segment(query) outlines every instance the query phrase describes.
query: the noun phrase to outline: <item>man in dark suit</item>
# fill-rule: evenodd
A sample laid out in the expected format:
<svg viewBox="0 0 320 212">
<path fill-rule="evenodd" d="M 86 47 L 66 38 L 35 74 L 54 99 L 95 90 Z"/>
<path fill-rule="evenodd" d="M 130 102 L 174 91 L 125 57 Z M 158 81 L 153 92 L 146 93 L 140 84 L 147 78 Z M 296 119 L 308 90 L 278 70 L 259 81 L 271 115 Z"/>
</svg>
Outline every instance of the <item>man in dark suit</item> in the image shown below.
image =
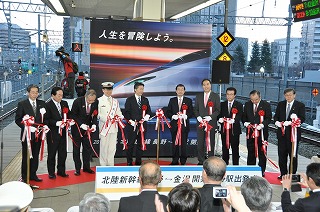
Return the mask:
<svg viewBox="0 0 320 212">
<path fill-rule="evenodd" d="M 243 111 L 243 105 L 239 102 L 235 100 L 237 90 L 233 87 L 226 88 L 226 96 L 227 100 L 221 103 L 221 108 L 219 116 L 219 121 L 221 124 L 222 149 L 222 157 L 228 166 L 229 162 L 229 148 L 227 148 L 227 140 L 232 149 L 232 157 L 233 165 L 239 165 L 239 146 L 241 130 L 240 122 L 242 117 Z M 229 118 L 229 120 L 223 119 L 225 118 Z M 224 126 L 229 126 L 228 129 Z M 228 139 L 226 138 L 228 134 Z M 229 131 L 227 134 L 227 130 Z"/>
<path fill-rule="evenodd" d="M 281 173 L 278 179 L 282 179 L 282 176 L 288 173 L 287 163 L 289 155 L 289 159 L 291 164 L 292 145 L 291 136 L 291 124 L 292 120 L 290 116 L 295 113 L 300 120 L 302 124 L 305 120 L 305 105 L 301 102 L 295 100 L 296 93 L 294 89 L 290 88 L 284 89 L 285 100 L 278 103 L 274 117 L 275 123 L 278 127 L 277 131 L 278 145 L 278 150 L 280 173 Z M 297 170 L 298 158 L 298 145 L 301 138 L 301 131 L 300 127 L 297 127 L 297 145 L 295 157 L 293 157 L 292 171 L 293 174 L 295 174 Z M 284 127 L 284 135 L 282 131 Z"/>
<path fill-rule="evenodd" d="M 206 157 L 214 155 L 215 141 L 215 130 L 217 126 L 217 117 L 220 112 L 220 97 L 215 93 L 211 91 L 211 80 L 207 79 L 202 80 L 202 85 L 204 92 L 196 95 L 195 103 L 194 112 L 195 117 L 197 117 L 198 125 L 204 120 L 210 124 L 213 127 L 210 132 L 210 143 L 211 151 L 207 152 L 206 140 L 205 142 L 206 133 L 203 128 L 197 127 L 197 138 L 198 146 L 197 144 L 198 156 L 198 161 L 199 161 L 198 165 L 202 165 Z"/>
<path fill-rule="evenodd" d="M 173 153 L 173 157 L 172 161 L 170 165 L 179 165 L 179 157 L 180 155 L 180 161 L 181 165 L 185 165 L 187 158 L 187 144 L 188 134 L 190 130 L 189 118 L 191 118 L 193 114 L 193 110 L 192 101 L 190 98 L 184 96 L 185 92 L 185 86 L 181 84 L 177 84 L 176 89 L 177 96 L 170 99 L 166 113 L 167 113 L 167 117 L 171 118 L 171 129 L 170 129 L 172 137 Z M 178 120 L 181 124 L 181 153 L 179 154 L 179 144 L 175 143 L 178 130 Z"/>
<path fill-rule="evenodd" d="M 68 103 L 66 101 L 62 100 L 63 96 L 63 91 L 61 87 L 54 87 L 51 92 L 51 100 L 46 104 L 47 112 L 45 118 L 45 123 L 49 126 L 50 130 L 47 136 L 47 147 L 48 153 L 47 164 L 49 179 L 55 179 L 56 177 L 55 173 L 56 155 L 58 153 L 57 171 L 57 175 L 63 177 L 68 177 L 69 175 L 65 173 L 66 169 L 65 163 L 67 155 L 66 142 L 66 131 L 65 127 L 63 123 L 64 118 L 67 118 L 67 114 L 62 112 L 69 111 Z M 61 136 L 59 132 L 61 130 L 62 134 Z"/>
<path fill-rule="evenodd" d="M 301 184 L 305 186 L 310 188 L 310 196 L 305 198 L 301 198 L 297 199 L 293 206 L 290 196 L 291 180 L 292 175 L 284 175 L 282 178 L 283 192 L 281 196 L 281 204 L 283 212 L 297 212 L 295 211 L 304 212 L 302 211 L 309 212 L 320 212 L 320 203 L 319 198 L 320 200 L 320 163 L 312 163 L 307 166 L 306 174 L 301 174 L 303 181 Z"/>
<path fill-rule="evenodd" d="M 143 120 L 143 125 L 145 130 L 147 129 L 146 124 L 150 117 L 151 111 L 148 99 L 146 97 L 142 96 L 144 91 L 144 84 L 138 82 L 134 84 L 134 91 L 135 95 L 131 96 L 126 99 L 125 106 L 124 116 L 127 121 L 128 119 L 127 132 L 128 143 L 127 156 L 127 165 L 132 166 L 132 162 L 134 143 L 137 139 L 136 158 L 135 165 L 141 165 L 142 149 L 143 145 L 141 139 L 141 135 L 140 126 Z"/>
<path fill-rule="evenodd" d="M 221 198 L 214 198 L 213 195 L 213 188 L 216 187 L 221 187 L 222 180 L 224 179 L 226 172 L 226 163 L 221 159 L 217 157 L 212 156 L 205 160 L 203 164 L 202 179 L 204 183 L 203 187 L 199 189 L 201 196 L 201 207 L 200 211 L 203 212 L 209 212 L 214 211 L 220 212 L 224 212 L 223 205 Z"/>
<path fill-rule="evenodd" d="M 260 132 L 264 131 L 263 132 L 264 140 L 267 141 L 268 139 L 268 126 L 271 121 L 272 115 L 271 111 L 271 107 L 269 103 L 261 99 L 260 92 L 256 90 L 250 91 L 250 101 L 246 102 L 244 108 L 243 116 L 242 120 L 246 128 L 250 128 L 247 131 L 247 146 L 248 152 L 247 161 L 247 165 L 256 165 L 255 146 L 255 138 L 252 136 L 256 128 L 259 132 L 258 141 L 258 146 L 257 146 L 259 162 L 258 164 L 261 168 L 263 177 L 266 167 L 266 157 L 263 151 L 262 144 L 262 136 Z M 253 126 L 257 126 L 254 130 Z M 263 123 L 260 119 L 263 118 Z M 259 114 L 263 115 L 262 118 Z"/>
<path fill-rule="evenodd" d="M 138 196 L 123 197 L 120 199 L 118 212 L 156 212 L 155 199 L 155 195 L 158 194 L 163 205 L 166 206 L 168 200 L 167 196 L 159 195 L 157 188 L 158 183 L 160 182 L 162 177 L 161 172 L 160 166 L 154 162 L 148 161 L 141 166 L 139 170 L 139 180 L 141 188 L 140 187 L 141 192 Z M 166 212 L 165 208 L 164 209 Z"/>
<path fill-rule="evenodd" d="M 73 103 L 72 108 L 70 113 L 70 117 L 80 126 L 80 131 L 83 137 L 79 133 L 78 127 L 74 124 L 71 128 L 72 136 L 74 141 L 73 146 L 73 158 L 75 165 L 76 170 L 74 174 L 77 176 L 81 175 L 80 170 L 83 162 L 83 171 L 92 174 L 96 173 L 90 169 L 91 149 L 90 142 L 86 133 L 88 129 L 93 129 L 92 133 L 96 130 L 96 126 L 98 110 L 98 102 L 96 99 L 96 93 L 93 89 L 89 89 L 86 93 L 84 97 L 80 97 L 76 99 Z M 82 158 L 83 160 L 81 163 L 80 154 L 81 143 L 83 147 L 82 150 Z"/>
<path fill-rule="evenodd" d="M 25 126 L 22 122 L 24 115 L 34 116 L 34 122 L 38 124 L 43 124 L 43 114 L 40 113 L 40 110 L 45 111 L 45 102 L 37 99 L 39 92 L 39 87 L 36 85 L 30 85 L 27 87 L 28 99 L 22 101 L 18 103 L 15 119 L 15 123 L 21 128 L 21 132 L 20 139 L 22 143 L 22 155 L 21 174 L 23 182 L 28 183 L 27 176 L 27 159 L 28 161 L 27 153 L 28 149 L 27 144 L 27 134 L 24 139 L 23 136 L 25 130 Z M 41 144 L 40 135 L 37 140 L 34 131 L 35 133 L 35 127 L 31 126 L 31 131 L 33 131 L 31 134 L 31 138 L 30 142 L 32 151 L 32 158 L 30 158 L 30 165 L 29 169 L 30 173 L 29 178 L 30 180 L 34 180 L 38 182 L 42 181 L 42 179 L 37 177 L 36 173 L 38 169 L 39 161 L 39 155 Z"/>
</svg>

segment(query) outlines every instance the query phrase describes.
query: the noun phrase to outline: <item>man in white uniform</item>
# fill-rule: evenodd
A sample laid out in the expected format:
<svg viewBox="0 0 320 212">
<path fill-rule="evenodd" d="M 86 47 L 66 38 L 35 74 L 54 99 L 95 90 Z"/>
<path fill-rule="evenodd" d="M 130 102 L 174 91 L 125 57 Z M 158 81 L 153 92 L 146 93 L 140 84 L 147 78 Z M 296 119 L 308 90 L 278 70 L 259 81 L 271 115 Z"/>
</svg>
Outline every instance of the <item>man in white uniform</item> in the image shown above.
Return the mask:
<svg viewBox="0 0 320 212">
<path fill-rule="evenodd" d="M 120 109 L 118 100 L 111 97 L 114 83 L 110 82 L 105 82 L 101 84 L 104 95 L 98 98 L 99 103 L 98 104 L 99 124 L 100 134 L 100 166 L 114 166 L 114 157 L 116 150 L 117 139 L 118 131 L 118 124 L 123 118 L 123 116 Z"/>
</svg>

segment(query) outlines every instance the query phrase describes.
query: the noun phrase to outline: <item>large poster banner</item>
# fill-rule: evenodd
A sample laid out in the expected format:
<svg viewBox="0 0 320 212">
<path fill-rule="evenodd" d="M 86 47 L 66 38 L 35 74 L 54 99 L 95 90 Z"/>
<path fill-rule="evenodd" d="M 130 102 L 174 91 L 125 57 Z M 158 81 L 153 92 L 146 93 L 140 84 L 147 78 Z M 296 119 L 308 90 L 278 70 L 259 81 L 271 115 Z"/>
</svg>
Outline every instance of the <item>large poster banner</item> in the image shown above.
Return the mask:
<svg viewBox="0 0 320 212">
<path fill-rule="evenodd" d="M 90 86 L 98 92 L 98 96 L 102 95 L 101 87 L 101 83 L 107 81 L 111 81 L 115 83 L 112 96 L 118 99 L 121 107 L 123 110 L 126 98 L 134 94 L 133 86 L 135 82 L 140 82 L 144 83 L 144 94 L 149 100 L 151 108 L 154 113 L 156 109 L 167 107 L 170 98 L 176 96 L 175 89 L 177 84 L 184 84 L 186 88 L 186 95 L 194 100 L 196 93 L 202 91 L 201 81 L 205 78 L 208 78 L 210 72 L 211 25 L 203 25 L 145 22 L 102 20 L 92 20 L 91 24 L 90 63 L 90 75 L 91 79 Z M 148 132 L 145 137 L 148 142 L 146 155 L 155 155 L 155 151 L 148 151 L 148 146 L 154 146 L 157 133 L 154 129 L 154 123 L 151 122 Z M 163 153 L 161 149 L 169 156 L 172 142 L 169 129 L 165 129 L 168 131 L 161 136 L 163 146 L 168 146 L 160 149 L 160 156 Z M 196 128 L 194 120 L 189 135 L 189 141 L 196 138 Z M 121 140 L 120 140 L 117 150 L 117 155 L 123 155 Z"/>
</svg>

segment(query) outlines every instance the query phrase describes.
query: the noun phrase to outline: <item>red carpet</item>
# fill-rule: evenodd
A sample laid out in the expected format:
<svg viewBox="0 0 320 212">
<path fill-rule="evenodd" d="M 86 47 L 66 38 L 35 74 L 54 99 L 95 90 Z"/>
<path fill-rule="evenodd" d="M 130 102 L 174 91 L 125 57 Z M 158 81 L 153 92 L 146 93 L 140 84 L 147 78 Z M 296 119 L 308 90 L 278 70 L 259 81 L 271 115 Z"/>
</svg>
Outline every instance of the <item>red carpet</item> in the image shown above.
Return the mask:
<svg viewBox="0 0 320 212">
<path fill-rule="evenodd" d="M 95 180 L 95 174 L 91 174 L 87 173 L 81 171 L 81 175 L 79 176 L 75 176 L 74 174 L 75 170 L 70 170 L 65 173 L 69 174 L 69 177 L 65 178 L 58 176 L 54 179 L 49 179 L 48 174 L 39 174 L 38 177 L 43 179 L 43 181 L 41 182 L 30 181 L 31 186 L 32 185 L 36 185 L 40 187 L 39 189 L 42 190 L 58 187 L 66 186 L 71 185 L 89 182 L 91 182 Z M 276 178 L 278 177 L 280 173 L 274 172 L 265 172 L 265 177 L 271 185 L 272 184 L 277 185 L 281 185 L 281 181 Z M 168 165 L 172 162 L 170 161 L 164 161 L 160 160 L 159 163 L 161 165 Z M 118 166 L 126 166 L 126 163 L 119 163 L 115 165 Z M 187 163 L 187 165 L 195 165 L 197 164 L 193 164 Z M 93 170 L 95 170 L 95 167 L 92 167 Z"/>
</svg>

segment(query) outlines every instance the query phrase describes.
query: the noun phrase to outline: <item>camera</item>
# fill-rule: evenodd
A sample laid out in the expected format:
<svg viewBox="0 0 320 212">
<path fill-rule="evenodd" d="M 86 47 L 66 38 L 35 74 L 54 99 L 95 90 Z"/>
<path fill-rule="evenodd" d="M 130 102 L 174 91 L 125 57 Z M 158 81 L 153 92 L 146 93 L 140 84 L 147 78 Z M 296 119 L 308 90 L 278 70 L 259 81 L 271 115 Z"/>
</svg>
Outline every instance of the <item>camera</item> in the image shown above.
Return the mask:
<svg viewBox="0 0 320 212">
<path fill-rule="evenodd" d="M 216 198 L 227 198 L 229 196 L 229 192 L 227 188 L 219 187 L 214 187 L 213 190 L 213 197 Z"/>
<path fill-rule="evenodd" d="M 56 56 L 63 57 L 63 55 L 67 54 L 65 52 L 65 50 L 63 46 L 62 46 L 55 51 Z"/>
<path fill-rule="evenodd" d="M 295 182 L 300 182 L 301 180 L 300 175 L 298 174 L 292 174 L 292 180 L 293 184 Z"/>
</svg>

